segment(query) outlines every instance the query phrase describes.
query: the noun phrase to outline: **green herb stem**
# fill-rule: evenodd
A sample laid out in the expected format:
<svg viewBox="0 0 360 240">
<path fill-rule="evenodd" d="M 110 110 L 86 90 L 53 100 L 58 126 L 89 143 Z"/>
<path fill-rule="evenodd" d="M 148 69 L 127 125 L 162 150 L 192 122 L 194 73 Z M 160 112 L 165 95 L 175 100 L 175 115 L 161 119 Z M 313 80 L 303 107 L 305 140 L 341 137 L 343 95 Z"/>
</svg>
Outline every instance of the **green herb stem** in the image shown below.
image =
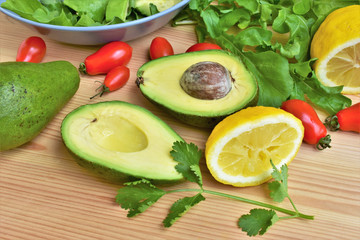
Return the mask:
<svg viewBox="0 0 360 240">
<path fill-rule="evenodd" d="M 178 190 L 173 190 L 167 191 L 167 193 L 182 192 L 202 192 L 210 194 L 228 198 L 247 203 L 271 209 L 287 214 L 291 215 L 294 217 L 299 217 L 301 218 L 313 220 L 315 216 L 307 215 L 303 214 L 297 211 L 293 203 L 289 197 L 289 199 L 291 203 L 296 211 L 294 211 L 286 209 L 269 204 L 249 199 L 232 195 L 209 190 L 191 189 L 176 189 Z"/>
</svg>

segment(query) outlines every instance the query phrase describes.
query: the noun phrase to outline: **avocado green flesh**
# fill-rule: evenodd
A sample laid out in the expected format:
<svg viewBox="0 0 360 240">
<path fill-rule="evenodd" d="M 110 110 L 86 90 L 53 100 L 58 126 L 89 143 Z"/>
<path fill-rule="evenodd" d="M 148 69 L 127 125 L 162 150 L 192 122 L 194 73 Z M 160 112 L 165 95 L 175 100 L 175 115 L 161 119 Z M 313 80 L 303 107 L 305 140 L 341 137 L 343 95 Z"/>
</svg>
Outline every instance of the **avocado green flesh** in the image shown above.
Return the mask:
<svg viewBox="0 0 360 240">
<path fill-rule="evenodd" d="M 67 148 L 82 161 L 81 165 L 104 174 L 106 178 L 112 178 L 117 175 L 122 177 L 129 176 L 159 180 L 167 180 L 171 181 L 183 179 L 182 175 L 176 171 L 175 167 L 177 163 L 171 157 L 170 152 L 175 141 L 184 141 L 181 137 L 164 122 L 149 111 L 139 106 L 121 101 L 109 101 L 86 105 L 80 107 L 69 113 L 63 121 L 61 128 L 61 132 L 63 140 Z"/>
<path fill-rule="evenodd" d="M 31 140 L 39 134 L 72 97 L 78 89 L 80 80 L 78 70 L 70 63 L 66 61 L 56 61 L 54 62 L 40 63 L 18 62 L 6 62 L 0 63 L 0 151 L 15 148 Z"/>
<path fill-rule="evenodd" d="M 192 52 L 159 58 L 145 63 L 138 71 L 138 84 L 143 95 L 152 102 L 163 107 L 176 117 L 192 125 L 201 126 L 207 125 L 212 126 L 224 117 L 247 106 L 256 104 L 257 94 L 258 89 L 256 81 L 247 70 L 238 57 L 221 50 L 208 50 L 204 51 Z M 231 90 L 225 97 L 218 99 L 211 100 L 197 99 L 187 94 L 181 87 L 179 83 L 183 73 L 193 64 L 205 61 L 210 61 L 219 63 L 228 69 L 233 79 Z"/>
</svg>

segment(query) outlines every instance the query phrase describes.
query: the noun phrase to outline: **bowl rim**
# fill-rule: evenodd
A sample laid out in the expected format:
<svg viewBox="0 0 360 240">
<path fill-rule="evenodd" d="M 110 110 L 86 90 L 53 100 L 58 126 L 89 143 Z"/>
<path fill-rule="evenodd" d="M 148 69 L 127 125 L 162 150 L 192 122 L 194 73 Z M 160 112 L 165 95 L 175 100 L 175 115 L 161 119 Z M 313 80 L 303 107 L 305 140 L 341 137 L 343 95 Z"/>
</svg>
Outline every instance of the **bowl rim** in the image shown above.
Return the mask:
<svg viewBox="0 0 360 240">
<path fill-rule="evenodd" d="M 163 11 L 150 16 L 135 20 L 123 23 L 107 25 L 97 26 L 82 27 L 72 26 L 65 26 L 42 23 L 26 19 L 11 11 L 3 8 L 0 5 L 0 11 L 9 16 L 15 19 L 29 24 L 35 26 L 43 28 L 47 28 L 66 31 L 88 32 L 91 31 L 104 31 L 108 30 L 119 29 L 129 27 L 140 24 L 145 23 L 166 15 L 187 5 L 191 0 L 182 0 L 182 1 L 167 9 Z M 6 1 L 7 0 L 0 0 L 0 4 Z"/>
</svg>

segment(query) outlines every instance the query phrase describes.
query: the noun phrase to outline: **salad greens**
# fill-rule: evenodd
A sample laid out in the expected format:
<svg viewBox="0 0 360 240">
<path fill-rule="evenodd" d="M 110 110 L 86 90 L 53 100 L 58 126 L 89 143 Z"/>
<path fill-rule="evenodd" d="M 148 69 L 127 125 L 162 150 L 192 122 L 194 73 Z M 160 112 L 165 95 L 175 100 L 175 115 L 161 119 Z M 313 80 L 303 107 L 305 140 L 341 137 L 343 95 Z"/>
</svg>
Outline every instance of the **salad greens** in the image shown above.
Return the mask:
<svg viewBox="0 0 360 240">
<path fill-rule="evenodd" d="M 259 88 L 259 96 L 258 105 L 279 107 L 282 102 L 290 98 L 303 99 L 307 98 L 331 115 L 342 109 L 351 105 L 351 100 L 341 94 L 342 87 L 326 87 L 321 84 L 312 70 L 311 65 L 315 59 L 310 59 L 309 52 L 312 37 L 321 23 L 330 12 L 338 8 L 354 4 L 360 4 L 360 0 L 238 0 L 234 1 L 226 0 L 213 1 L 209 0 L 191 0 L 187 8 L 182 11 L 173 21 L 174 26 L 185 24 L 196 24 L 195 30 L 198 38 L 198 42 L 213 41 L 225 49 L 239 56 L 258 82 Z M 276 35 L 288 36 L 286 42 L 277 41 Z"/>
<path fill-rule="evenodd" d="M 146 17 L 135 5 L 135 0 L 64 0 L 7 0 L 1 4 L 1 7 L 12 11 L 20 16 L 30 20 L 42 23 L 65 26 L 74 26 L 81 27 L 106 25 L 127 22 Z M 154 4 L 149 3 L 149 8 L 151 15 L 159 12 Z"/>
<path fill-rule="evenodd" d="M 239 218 L 237 225 L 249 236 L 262 235 L 275 223 L 280 220 L 295 218 L 300 218 L 312 220 L 315 217 L 300 213 L 295 206 L 288 193 L 288 168 L 284 164 L 279 171 L 271 161 L 273 169 L 272 175 L 275 180 L 268 183 L 271 198 L 276 202 L 281 202 L 286 198 L 289 200 L 295 211 L 282 208 L 277 206 L 223 193 L 204 189 L 202 179 L 199 163 L 202 153 L 194 143 L 176 142 L 173 145 L 173 149 L 170 153 L 174 160 L 178 162 L 176 170 L 183 175 L 185 179 L 195 183 L 200 187 L 197 189 L 179 189 L 166 191 L 158 188 L 149 181 L 145 179 L 138 180 L 133 182 L 125 183 L 124 187 L 118 190 L 116 201 L 122 208 L 128 210 L 127 217 L 133 217 L 142 213 L 160 199 L 164 195 L 176 192 L 198 192 L 195 195 L 177 200 L 171 207 L 167 216 L 163 221 L 163 227 L 171 227 L 174 223 L 194 206 L 206 199 L 202 194 L 214 195 L 252 204 L 266 208 L 256 208 L 251 210 L 249 214 L 243 215 Z M 276 211 L 289 215 L 280 217 L 277 215 Z"/>
</svg>

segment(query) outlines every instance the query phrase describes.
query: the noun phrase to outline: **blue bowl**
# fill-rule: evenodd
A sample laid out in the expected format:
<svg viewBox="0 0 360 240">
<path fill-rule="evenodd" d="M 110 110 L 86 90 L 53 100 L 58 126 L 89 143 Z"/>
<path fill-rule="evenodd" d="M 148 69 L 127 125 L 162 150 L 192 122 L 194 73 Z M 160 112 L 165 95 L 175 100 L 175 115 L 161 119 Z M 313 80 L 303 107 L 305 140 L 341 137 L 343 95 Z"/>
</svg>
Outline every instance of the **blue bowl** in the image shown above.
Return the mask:
<svg viewBox="0 0 360 240">
<path fill-rule="evenodd" d="M 0 11 L 12 18 L 17 20 L 29 27 L 35 30 L 42 35 L 45 35 L 50 38 L 65 43 L 81 45 L 98 45 L 113 41 L 128 41 L 136 39 L 155 31 L 165 25 L 170 21 L 188 4 L 190 0 L 184 0 L 170 8 L 156 14 L 141 19 L 119 24 L 102 26 L 84 27 L 60 26 L 40 23 L 23 18 L 11 11 L 0 7 Z M 0 0 L 0 4 L 6 1 L 4 0 Z"/>
</svg>

